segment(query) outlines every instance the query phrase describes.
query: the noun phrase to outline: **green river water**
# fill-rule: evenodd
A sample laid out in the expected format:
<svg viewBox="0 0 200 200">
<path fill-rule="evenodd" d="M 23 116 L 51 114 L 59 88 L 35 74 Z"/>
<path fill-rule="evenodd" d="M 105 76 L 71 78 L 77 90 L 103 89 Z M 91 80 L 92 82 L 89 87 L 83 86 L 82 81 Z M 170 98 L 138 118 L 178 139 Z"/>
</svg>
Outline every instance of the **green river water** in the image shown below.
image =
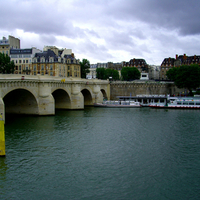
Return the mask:
<svg viewBox="0 0 200 200">
<path fill-rule="evenodd" d="M 40 199 L 57 200 L 61 199 L 78 200 L 96 200 L 100 199 L 105 200 L 130 200 L 134 199 L 138 200 L 142 199 L 153 200 L 187 200 L 189 199 L 196 200 L 200 199 L 200 110 L 180 110 L 141 108 L 95 108 L 91 107 L 84 110 L 72 111 L 57 111 L 55 116 L 13 116 L 6 119 L 5 131 L 6 145 L 6 158 L 0 158 L 0 199 L 7 199 L 20 200 L 31 199 L 36 200 Z"/>
</svg>

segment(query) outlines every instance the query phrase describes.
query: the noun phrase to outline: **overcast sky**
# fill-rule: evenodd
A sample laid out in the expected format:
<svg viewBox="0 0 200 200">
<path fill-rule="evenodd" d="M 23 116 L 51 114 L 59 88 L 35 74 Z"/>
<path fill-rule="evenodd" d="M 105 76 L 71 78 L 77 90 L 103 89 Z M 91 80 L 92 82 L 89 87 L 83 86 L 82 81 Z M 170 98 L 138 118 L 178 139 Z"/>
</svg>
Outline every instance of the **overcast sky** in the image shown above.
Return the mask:
<svg viewBox="0 0 200 200">
<path fill-rule="evenodd" d="M 89 60 L 91 64 L 99 62 L 115 62 L 128 61 L 133 58 L 144 58 L 148 64 L 160 65 L 164 58 L 169 57 L 175 58 L 176 54 L 181 55 L 185 53 L 187 56 L 200 55 L 200 0 L 0 0 L 1 9 L 0 14 L 0 37 L 11 35 L 21 39 L 21 48 L 27 48 L 36 47 L 42 50 L 44 46 L 56 46 L 60 48 L 64 48 L 71 49 L 77 58 L 81 60 L 85 58 Z"/>
</svg>

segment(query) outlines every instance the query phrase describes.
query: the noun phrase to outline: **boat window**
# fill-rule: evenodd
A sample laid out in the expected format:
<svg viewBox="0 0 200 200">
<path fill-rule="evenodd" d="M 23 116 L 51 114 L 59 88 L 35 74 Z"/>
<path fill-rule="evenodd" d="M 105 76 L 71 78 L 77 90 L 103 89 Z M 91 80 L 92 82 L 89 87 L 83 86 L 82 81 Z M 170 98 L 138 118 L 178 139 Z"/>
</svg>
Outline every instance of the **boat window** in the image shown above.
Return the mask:
<svg viewBox="0 0 200 200">
<path fill-rule="evenodd" d="M 183 102 L 183 105 L 188 105 L 188 102 Z"/>
<path fill-rule="evenodd" d="M 196 102 L 196 105 L 200 105 L 200 102 Z"/>
<path fill-rule="evenodd" d="M 179 101 L 178 100 L 177 105 L 181 105 L 181 102 Z"/>
<path fill-rule="evenodd" d="M 189 102 L 189 105 L 194 105 L 194 102 Z"/>
</svg>

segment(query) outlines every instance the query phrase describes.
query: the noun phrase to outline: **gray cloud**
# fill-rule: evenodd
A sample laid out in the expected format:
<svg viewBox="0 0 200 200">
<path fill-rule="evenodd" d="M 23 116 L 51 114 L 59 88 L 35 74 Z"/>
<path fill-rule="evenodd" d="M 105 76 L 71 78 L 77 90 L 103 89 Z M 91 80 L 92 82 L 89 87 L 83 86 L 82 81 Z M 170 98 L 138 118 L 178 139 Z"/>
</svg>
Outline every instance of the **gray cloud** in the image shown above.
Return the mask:
<svg viewBox="0 0 200 200">
<path fill-rule="evenodd" d="M 182 35 L 187 35 L 200 34 L 200 25 L 199 21 L 200 15 L 199 9 L 200 5 L 200 1 L 192 0 L 184 0 L 180 1 L 168 0 L 150 0 L 152 1 L 144 0 L 127 0 L 124 2 L 118 0 L 118 4 L 113 4 L 113 8 L 107 8 L 107 13 L 115 18 L 131 21 L 138 20 L 155 26 L 162 27 L 169 29 L 178 29 Z"/>
<path fill-rule="evenodd" d="M 47 1 L 33 0 L 14 0 L 1 1 L 0 27 L 0 34 L 13 33 L 15 37 L 20 37 L 22 46 L 28 47 L 37 45 L 42 49 L 44 45 L 53 45 L 62 47 L 71 48 L 75 54 L 89 58 L 94 62 L 100 62 L 129 60 L 134 57 L 142 57 L 152 64 L 160 64 L 165 57 L 173 56 L 184 53 L 189 54 L 199 54 L 200 48 L 200 40 L 199 36 L 200 32 L 200 25 L 199 21 L 200 15 L 199 9 L 200 5 L 200 1 L 194 0 L 184 0 L 180 1 L 168 0 L 112 0 L 67 0 L 51 0 Z M 32 34 L 39 41 L 31 41 Z"/>
</svg>

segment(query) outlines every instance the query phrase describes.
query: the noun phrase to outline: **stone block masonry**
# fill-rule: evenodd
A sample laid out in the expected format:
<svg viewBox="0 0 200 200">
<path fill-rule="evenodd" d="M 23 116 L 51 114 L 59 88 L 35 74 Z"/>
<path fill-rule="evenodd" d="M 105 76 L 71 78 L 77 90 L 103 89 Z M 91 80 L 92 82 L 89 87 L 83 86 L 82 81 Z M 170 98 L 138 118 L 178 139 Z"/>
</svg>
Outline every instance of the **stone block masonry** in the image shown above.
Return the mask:
<svg viewBox="0 0 200 200">
<path fill-rule="evenodd" d="M 112 100 L 116 100 L 117 98 L 117 96 L 127 96 L 146 95 L 166 95 L 168 94 L 173 95 L 175 94 L 176 95 L 184 90 L 176 87 L 173 82 L 167 82 L 147 81 L 135 81 L 131 82 L 121 81 L 117 81 L 115 82 L 111 82 L 110 85 L 110 99 Z"/>
</svg>

